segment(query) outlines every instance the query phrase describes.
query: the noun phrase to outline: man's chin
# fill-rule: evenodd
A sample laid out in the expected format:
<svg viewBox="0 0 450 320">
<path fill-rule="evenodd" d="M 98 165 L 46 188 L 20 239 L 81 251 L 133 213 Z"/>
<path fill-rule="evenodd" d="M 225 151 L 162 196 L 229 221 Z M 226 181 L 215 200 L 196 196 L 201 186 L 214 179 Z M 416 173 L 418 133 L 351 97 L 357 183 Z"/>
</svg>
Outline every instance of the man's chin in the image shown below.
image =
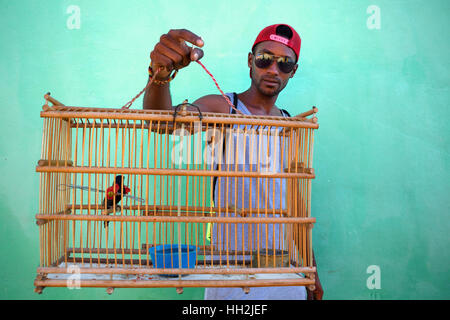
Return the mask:
<svg viewBox="0 0 450 320">
<path fill-rule="evenodd" d="M 278 90 L 274 88 L 275 89 L 260 88 L 260 90 L 259 90 L 262 95 L 269 97 L 273 97 L 278 95 L 279 94 L 279 90 Z"/>
</svg>

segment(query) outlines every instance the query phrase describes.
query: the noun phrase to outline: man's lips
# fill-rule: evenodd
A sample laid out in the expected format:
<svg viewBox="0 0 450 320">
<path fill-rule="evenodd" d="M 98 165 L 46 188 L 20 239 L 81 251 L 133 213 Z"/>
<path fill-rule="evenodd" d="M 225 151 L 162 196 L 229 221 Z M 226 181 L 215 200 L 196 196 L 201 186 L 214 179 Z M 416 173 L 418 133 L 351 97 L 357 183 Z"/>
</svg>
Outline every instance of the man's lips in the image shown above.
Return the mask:
<svg viewBox="0 0 450 320">
<path fill-rule="evenodd" d="M 263 81 L 270 85 L 278 85 L 279 83 L 280 82 L 276 79 L 270 78 L 262 78 L 262 82 Z"/>
</svg>

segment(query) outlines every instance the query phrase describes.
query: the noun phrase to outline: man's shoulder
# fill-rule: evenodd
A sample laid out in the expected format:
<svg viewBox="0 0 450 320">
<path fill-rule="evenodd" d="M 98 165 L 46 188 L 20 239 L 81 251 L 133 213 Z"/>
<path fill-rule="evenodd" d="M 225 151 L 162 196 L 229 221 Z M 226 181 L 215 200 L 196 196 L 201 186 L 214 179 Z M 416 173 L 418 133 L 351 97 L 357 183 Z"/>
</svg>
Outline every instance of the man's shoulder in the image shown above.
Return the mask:
<svg viewBox="0 0 450 320">
<path fill-rule="evenodd" d="M 197 105 L 203 113 L 204 112 L 227 113 L 229 113 L 230 107 L 225 99 L 222 95 L 214 94 L 210 94 L 212 95 L 206 95 L 196 100 L 193 104 Z"/>
</svg>

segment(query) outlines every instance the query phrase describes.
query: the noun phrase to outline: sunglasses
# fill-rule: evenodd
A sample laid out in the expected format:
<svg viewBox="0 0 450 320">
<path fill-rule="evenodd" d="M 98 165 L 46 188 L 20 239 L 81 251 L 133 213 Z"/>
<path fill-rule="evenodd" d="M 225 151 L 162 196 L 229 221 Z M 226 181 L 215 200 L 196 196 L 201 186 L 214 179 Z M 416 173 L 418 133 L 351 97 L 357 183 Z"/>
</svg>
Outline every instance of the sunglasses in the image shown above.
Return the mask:
<svg viewBox="0 0 450 320">
<path fill-rule="evenodd" d="M 255 64 L 258 68 L 265 69 L 272 65 L 273 62 L 276 61 L 279 69 L 281 71 L 284 73 L 290 73 L 294 68 L 296 63 L 295 62 L 292 58 L 288 57 L 282 57 L 267 53 L 261 53 L 254 55 L 255 59 Z"/>
</svg>

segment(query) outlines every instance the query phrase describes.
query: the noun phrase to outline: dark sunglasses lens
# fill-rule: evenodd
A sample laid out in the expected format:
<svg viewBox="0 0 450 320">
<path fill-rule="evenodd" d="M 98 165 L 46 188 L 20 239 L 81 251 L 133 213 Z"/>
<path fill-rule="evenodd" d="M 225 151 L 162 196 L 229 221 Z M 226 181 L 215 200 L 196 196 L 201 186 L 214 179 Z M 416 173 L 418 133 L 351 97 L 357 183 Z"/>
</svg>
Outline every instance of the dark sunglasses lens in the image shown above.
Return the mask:
<svg viewBox="0 0 450 320">
<path fill-rule="evenodd" d="M 285 73 L 289 73 L 294 69 L 295 63 L 291 62 L 278 62 L 278 66 L 281 71 Z"/>
<path fill-rule="evenodd" d="M 257 55 L 255 60 L 255 64 L 258 68 L 262 68 L 263 69 L 267 68 L 272 64 L 275 59 L 274 56 L 267 54 L 263 54 L 261 55 Z M 277 59 L 277 63 L 278 67 L 282 72 L 286 73 L 290 73 L 294 68 L 295 64 L 292 60 L 287 58 L 282 58 L 284 59 Z"/>
<path fill-rule="evenodd" d="M 259 57 L 255 59 L 255 65 L 259 68 L 263 68 L 263 69 L 268 67 L 272 64 L 273 60 L 272 58 L 260 57 Z"/>
</svg>

